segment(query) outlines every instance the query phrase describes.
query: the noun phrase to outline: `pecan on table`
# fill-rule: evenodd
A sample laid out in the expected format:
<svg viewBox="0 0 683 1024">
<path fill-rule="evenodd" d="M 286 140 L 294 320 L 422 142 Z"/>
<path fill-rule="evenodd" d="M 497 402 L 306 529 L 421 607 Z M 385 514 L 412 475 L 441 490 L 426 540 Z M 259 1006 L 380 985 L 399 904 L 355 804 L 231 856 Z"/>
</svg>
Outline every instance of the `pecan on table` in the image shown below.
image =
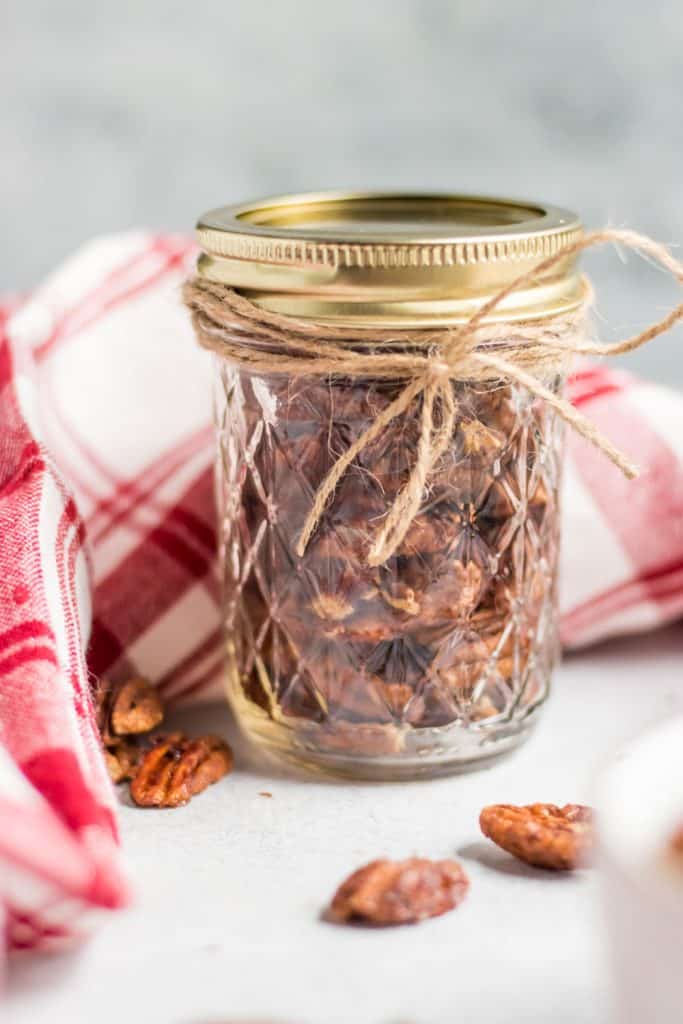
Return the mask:
<svg viewBox="0 0 683 1024">
<path fill-rule="evenodd" d="M 683 822 L 675 830 L 668 841 L 667 848 L 668 860 L 683 872 Z"/>
<path fill-rule="evenodd" d="M 162 702 L 155 688 L 146 680 L 140 677 L 134 677 L 116 684 L 105 680 L 100 681 L 95 692 L 96 720 L 104 748 L 105 761 L 109 775 L 115 784 L 133 778 L 140 756 L 140 750 L 133 738 L 148 733 L 161 723 L 164 713 Z"/>
<path fill-rule="evenodd" d="M 545 803 L 522 806 L 503 804 L 486 806 L 481 812 L 479 821 L 482 832 L 496 844 L 519 859 L 533 866 L 556 870 L 570 870 L 585 865 L 589 860 L 595 845 L 594 811 L 590 808 L 582 805 L 568 804 L 562 807 Z"/>
<path fill-rule="evenodd" d="M 175 807 L 185 804 L 195 795 L 217 781 L 231 770 L 233 762 L 232 753 L 229 746 L 220 738 L 212 735 L 191 739 L 179 732 L 159 737 L 155 743 L 143 756 L 131 784 L 130 790 L 132 798 L 139 807 Z"/>
<path fill-rule="evenodd" d="M 162 701 L 155 687 L 143 677 L 134 677 L 119 683 L 101 682 L 96 692 L 98 726 L 105 744 L 114 736 L 126 736 L 143 734 L 151 731 L 161 723 L 164 714 Z"/>
<path fill-rule="evenodd" d="M 131 780 L 135 775 L 142 752 L 136 741 L 125 738 L 117 738 L 109 742 L 105 747 L 104 754 L 106 767 L 112 782 L 116 784 Z"/>
<path fill-rule="evenodd" d="M 399 862 L 381 859 L 369 863 L 349 876 L 336 891 L 327 913 L 328 919 L 337 923 L 360 922 L 382 926 L 414 923 L 430 917 L 438 916 L 456 907 L 465 897 L 469 884 L 468 878 L 458 863 L 450 860 L 436 861 L 416 857 Z"/>
</svg>

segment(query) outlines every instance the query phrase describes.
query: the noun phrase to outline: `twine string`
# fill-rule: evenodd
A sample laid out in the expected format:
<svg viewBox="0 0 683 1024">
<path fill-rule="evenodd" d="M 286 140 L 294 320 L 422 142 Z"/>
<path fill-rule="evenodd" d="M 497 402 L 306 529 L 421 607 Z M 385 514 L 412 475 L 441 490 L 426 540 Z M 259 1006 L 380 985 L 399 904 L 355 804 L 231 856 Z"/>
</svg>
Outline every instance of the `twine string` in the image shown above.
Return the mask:
<svg viewBox="0 0 683 1024">
<path fill-rule="evenodd" d="M 321 376 L 366 377 L 408 381 L 398 395 L 336 461 L 318 488 L 297 543 L 297 554 L 302 556 L 342 476 L 359 454 L 419 398 L 422 404 L 415 463 L 374 539 L 368 558 L 369 565 L 381 565 L 398 549 L 419 509 L 432 472 L 451 441 L 458 414 L 452 381 L 511 381 L 523 387 L 553 410 L 568 426 L 605 454 L 629 479 L 637 476 L 637 467 L 568 401 L 548 388 L 542 379 L 565 368 L 573 355 L 613 356 L 633 351 L 667 331 L 683 319 L 683 302 L 639 333 L 606 345 L 586 338 L 586 311 L 593 295 L 589 283 L 583 278 L 584 300 L 579 310 L 535 322 L 487 324 L 486 320 L 507 297 L 587 249 L 614 243 L 653 259 L 683 285 L 683 265 L 661 244 L 637 232 L 623 229 L 606 229 L 588 233 L 513 280 L 458 327 L 433 330 L 358 329 L 298 319 L 261 309 L 230 288 L 198 277 L 186 283 L 183 293 L 201 346 L 254 372 Z"/>
</svg>

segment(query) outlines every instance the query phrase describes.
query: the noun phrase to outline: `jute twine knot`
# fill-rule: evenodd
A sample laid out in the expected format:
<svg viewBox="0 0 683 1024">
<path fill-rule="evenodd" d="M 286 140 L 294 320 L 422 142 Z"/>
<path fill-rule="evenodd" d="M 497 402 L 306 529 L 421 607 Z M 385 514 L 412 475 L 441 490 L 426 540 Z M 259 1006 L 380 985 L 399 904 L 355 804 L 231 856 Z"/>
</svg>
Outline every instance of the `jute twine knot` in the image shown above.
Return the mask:
<svg viewBox="0 0 683 1024">
<path fill-rule="evenodd" d="M 683 285 L 683 266 L 664 245 L 630 230 L 607 229 L 586 234 L 511 282 L 459 326 L 429 330 L 356 329 L 298 319 L 260 309 L 233 289 L 198 277 L 186 282 L 183 293 L 201 346 L 255 373 L 280 373 L 293 376 L 363 377 L 407 382 L 403 388 L 337 460 L 319 487 L 297 542 L 297 555 L 302 556 L 342 476 L 361 451 L 378 438 L 393 420 L 421 400 L 420 428 L 414 466 L 383 522 L 369 551 L 369 565 L 381 565 L 397 550 L 419 509 L 431 475 L 452 439 L 458 415 L 453 381 L 517 383 L 548 405 L 569 426 L 607 456 L 629 479 L 637 476 L 637 467 L 567 400 L 547 387 L 542 381 L 566 370 L 573 355 L 613 356 L 635 350 L 671 328 L 683 318 L 683 302 L 638 334 L 607 345 L 592 341 L 586 332 L 587 312 L 593 292 L 584 277 L 584 303 L 574 312 L 537 321 L 486 323 L 491 313 L 511 294 L 581 251 L 614 242 L 653 259 Z"/>
</svg>

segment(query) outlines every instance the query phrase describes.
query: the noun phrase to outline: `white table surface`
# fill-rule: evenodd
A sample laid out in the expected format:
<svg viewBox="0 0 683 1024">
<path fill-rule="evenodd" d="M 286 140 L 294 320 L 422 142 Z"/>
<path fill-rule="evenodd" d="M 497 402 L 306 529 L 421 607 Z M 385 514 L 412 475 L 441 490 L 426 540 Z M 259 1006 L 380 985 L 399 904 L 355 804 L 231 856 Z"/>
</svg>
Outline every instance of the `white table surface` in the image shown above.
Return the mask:
<svg viewBox="0 0 683 1024">
<path fill-rule="evenodd" d="M 187 730 L 225 729 L 236 749 L 237 770 L 185 808 L 161 812 L 122 808 L 120 825 L 138 901 L 131 910 L 111 916 L 83 949 L 53 958 L 13 957 L 1 1018 L 15 1024 L 217 1024 L 263 1021 L 294 1024 L 602 1024 L 609 1019 L 610 977 L 602 928 L 597 871 L 558 876 L 525 867 L 483 839 L 476 824 L 479 810 L 486 802 L 589 801 L 595 773 L 617 744 L 683 707 L 683 626 L 641 639 L 632 639 L 568 658 L 557 675 L 554 692 L 536 732 L 523 748 L 486 770 L 434 781 L 402 784 L 353 784 L 306 779 L 275 769 L 242 749 L 222 709 L 194 710 L 184 717 Z M 380 930 L 336 927 L 320 920 L 319 914 L 338 883 L 355 867 L 382 854 L 398 857 L 414 854 L 461 859 L 471 877 L 471 892 L 459 910 L 417 926 Z"/>
</svg>

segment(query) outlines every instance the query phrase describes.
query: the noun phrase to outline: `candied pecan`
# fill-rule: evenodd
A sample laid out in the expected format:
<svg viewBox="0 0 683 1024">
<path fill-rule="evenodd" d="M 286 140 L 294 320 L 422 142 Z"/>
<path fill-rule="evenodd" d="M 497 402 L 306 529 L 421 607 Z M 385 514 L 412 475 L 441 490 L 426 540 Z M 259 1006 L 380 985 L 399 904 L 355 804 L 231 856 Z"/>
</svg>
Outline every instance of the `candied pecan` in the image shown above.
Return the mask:
<svg viewBox="0 0 683 1024">
<path fill-rule="evenodd" d="M 683 823 L 676 828 L 676 829 L 670 838 L 667 847 L 668 860 L 678 868 L 683 869 Z"/>
<path fill-rule="evenodd" d="M 154 686 L 142 677 L 134 677 L 116 687 L 112 695 L 110 718 L 112 731 L 118 736 L 140 734 L 149 732 L 162 722 L 163 716 L 163 707 L 159 695 Z"/>
<path fill-rule="evenodd" d="M 393 715 L 398 722 L 402 721 L 408 704 L 415 698 L 415 690 L 409 685 L 405 683 L 384 683 L 377 681 L 377 686 Z"/>
<path fill-rule="evenodd" d="M 333 753 L 345 753 L 355 755 L 378 755 L 399 753 L 403 748 L 404 740 L 403 733 L 392 725 L 354 723 L 341 720 L 336 720 L 323 725 L 311 725 L 302 728 L 300 734 L 305 742 L 316 748 Z"/>
<path fill-rule="evenodd" d="M 453 645 L 453 651 L 447 651 L 445 657 L 437 656 L 434 665 L 443 689 L 450 694 L 457 704 L 470 700 L 477 684 L 490 667 L 490 657 L 486 644 L 474 636 L 470 639 L 466 633 L 459 645 Z"/>
<path fill-rule="evenodd" d="M 467 455 L 484 455 L 489 456 L 502 448 L 504 443 L 503 437 L 492 430 L 479 420 L 462 420 L 458 428 L 461 434 L 463 452 Z"/>
<path fill-rule="evenodd" d="M 350 622 L 344 624 L 344 629 L 341 635 L 343 639 L 347 639 L 350 645 L 363 644 L 375 645 L 383 641 L 390 641 L 396 636 L 397 630 L 401 628 L 400 620 L 405 616 L 398 616 L 378 598 L 374 601 L 367 599 L 364 605 L 357 609 L 357 613 Z"/>
<path fill-rule="evenodd" d="M 515 503 L 504 483 L 494 480 L 483 501 L 477 508 L 477 518 L 482 526 L 487 530 L 496 528 L 496 524 L 503 525 L 508 522 L 514 516 L 516 509 Z"/>
<path fill-rule="evenodd" d="M 160 723 L 163 717 L 163 708 L 156 690 L 146 681 L 136 677 L 121 683 L 114 684 L 103 680 L 95 691 L 96 707 L 96 717 L 104 748 L 104 759 L 110 777 L 115 784 L 134 778 L 141 755 L 141 751 L 131 736 L 150 731 Z"/>
<path fill-rule="evenodd" d="M 488 695 L 484 694 L 473 706 L 469 713 L 469 719 L 476 722 L 485 720 L 501 713 L 501 709 L 497 707 Z"/>
<path fill-rule="evenodd" d="M 438 505 L 428 513 L 417 515 L 410 525 L 398 550 L 399 554 L 403 556 L 417 555 L 422 558 L 427 555 L 441 555 L 459 529 L 459 522 L 457 513 L 449 504 L 444 503 L 444 508 L 441 512 Z"/>
<path fill-rule="evenodd" d="M 337 720 L 364 721 L 389 724 L 393 721 L 391 713 L 379 691 L 369 683 L 357 666 L 345 658 L 339 658 L 334 644 L 330 641 L 318 643 L 315 659 L 293 684 L 296 690 L 306 690 L 318 703 L 331 727 L 336 727 Z"/>
<path fill-rule="evenodd" d="M 386 603 L 396 610 L 404 612 L 409 615 L 416 615 L 420 613 L 420 604 L 415 595 L 414 589 L 406 586 L 403 596 L 393 596 L 386 592 L 382 591 L 382 597 Z"/>
<path fill-rule="evenodd" d="M 321 592 L 311 601 L 311 606 L 316 616 L 322 620 L 341 621 L 353 614 L 354 607 L 350 602 L 340 595 Z"/>
<path fill-rule="evenodd" d="M 112 684 L 106 680 L 99 680 L 93 690 L 96 724 L 102 740 L 105 745 L 113 739 L 109 722 L 110 713 L 111 699 L 113 688 Z"/>
<path fill-rule="evenodd" d="M 446 564 L 448 570 L 443 572 L 425 592 L 422 604 L 424 623 L 444 622 L 452 624 L 456 620 L 466 617 L 476 608 L 486 581 L 485 575 L 481 567 L 471 560 L 465 564 L 458 560 Z"/>
<path fill-rule="evenodd" d="M 405 721 L 411 725 L 423 728 L 433 728 L 449 724 L 457 720 L 461 713 L 457 705 L 438 679 L 432 679 L 421 685 L 413 698 L 405 708 Z"/>
<path fill-rule="evenodd" d="M 105 762 L 110 778 L 115 784 L 132 779 L 135 775 L 141 755 L 141 750 L 135 742 L 124 738 L 114 740 L 107 744 L 104 751 Z"/>
<path fill-rule="evenodd" d="M 210 735 L 191 740 L 179 732 L 160 738 L 143 756 L 131 785 L 131 795 L 136 804 L 147 807 L 175 807 L 187 803 L 190 799 L 229 772 L 232 767 L 232 753 L 228 745 L 220 738 Z"/>
<path fill-rule="evenodd" d="M 582 805 L 570 804 L 560 807 L 551 804 L 537 803 L 532 805 L 520 806 L 503 804 L 486 806 L 480 814 L 480 826 L 483 833 L 501 848 L 529 864 L 539 867 L 557 870 L 570 870 L 583 865 L 588 861 L 595 845 L 594 813 L 591 808 Z"/>
<path fill-rule="evenodd" d="M 101 682 L 96 691 L 97 713 L 97 723 L 105 745 L 109 743 L 116 737 L 141 734 L 152 731 L 163 719 L 163 706 L 158 693 L 151 683 L 140 677 L 134 677 L 119 683 Z"/>
<path fill-rule="evenodd" d="M 377 925 L 396 925 L 416 922 L 442 914 L 453 909 L 463 900 L 469 885 L 468 879 L 460 865 L 452 860 L 435 861 L 414 857 L 401 862 L 378 859 L 357 870 L 345 880 L 335 893 L 328 911 L 328 918 L 336 922 L 364 922 Z"/>
<path fill-rule="evenodd" d="M 317 692 L 314 684 L 306 670 L 295 675 L 295 668 L 288 672 L 286 666 L 281 670 L 281 691 L 279 695 L 279 703 L 282 714 L 292 718 L 300 718 L 315 723 L 319 723 L 326 717 L 327 711 L 323 698 Z M 265 694 L 266 700 L 262 705 L 267 712 L 270 708 L 270 702 Z M 246 689 L 247 695 L 253 700 L 250 690 Z"/>
</svg>

